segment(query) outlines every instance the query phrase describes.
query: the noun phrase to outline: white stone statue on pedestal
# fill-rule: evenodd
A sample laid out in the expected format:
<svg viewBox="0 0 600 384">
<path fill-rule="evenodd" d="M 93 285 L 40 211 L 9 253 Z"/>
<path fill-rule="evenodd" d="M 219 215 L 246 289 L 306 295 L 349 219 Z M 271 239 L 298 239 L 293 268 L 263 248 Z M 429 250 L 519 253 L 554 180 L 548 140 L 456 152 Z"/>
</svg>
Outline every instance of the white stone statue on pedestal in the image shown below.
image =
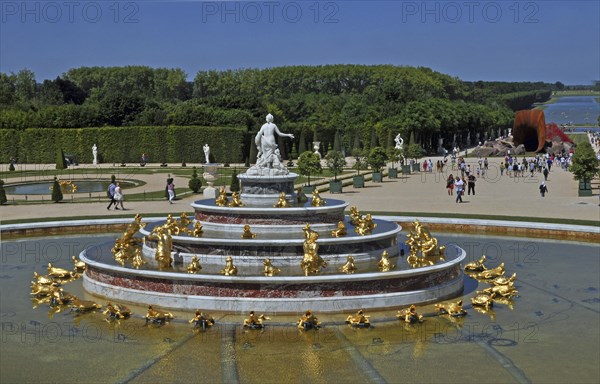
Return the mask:
<svg viewBox="0 0 600 384">
<path fill-rule="evenodd" d="M 314 142 L 313 141 L 313 146 L 314 152 L 319 158 L 320 160 L 322 157 L 319 151 L 320 149 L 320 142 L 318 141 Z"/>
<path fill-rule="evenodd" d="M 401 134 L 398 134 L 395 138 L 394 140 L 396 144 L 395 145 L 395 149 L 402 150 L 403 148 L 403 139 L 401 138 Z"/>
<path fill-rule="evenodd" d="M 206 164 L 209 164 L 210 162 L 209 158 L 210 152 L 210 148 L 208 144 L 205 144 L 203 147 L 204 154 L 205 156 L 205 160 Z"/>
<path fill-rule="evenodd" d="M 273 122 L 273 116 L 269 113 L 266 117 L 266 122 L 261 128 L 255 138 L 255 143 L 257 147 L 257 159 L 256 164 L 247 171 L 248 174 L 261 175 L 282 175 L 290 173 L 281 161 L 279 151 L 276 141 L 276 134 L 283 137 L 295 138 L 293 134 L 286 134 L 281 132 Z"/>
<path fill-rule="evenodd" d="M 94 144 L 92 148 L 93 156 L 93 164 L 96 165 L 97 165 L 97 160 L 98 150 L 96 144 Z"/>
</svg>

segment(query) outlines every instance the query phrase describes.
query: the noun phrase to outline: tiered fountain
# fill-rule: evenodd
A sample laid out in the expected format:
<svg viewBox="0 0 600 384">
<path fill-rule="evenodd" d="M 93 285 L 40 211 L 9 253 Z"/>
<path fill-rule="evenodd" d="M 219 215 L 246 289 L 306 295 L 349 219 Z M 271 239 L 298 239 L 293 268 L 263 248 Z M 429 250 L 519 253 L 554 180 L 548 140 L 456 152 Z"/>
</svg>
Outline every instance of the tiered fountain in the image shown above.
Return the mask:
<svg viewBox="0 0 600 384">
<path fill-rule="evenodd" d="M 293 137 L 279 132 L 270 115 L 255 139 L 260 153 L 256 165 L 238 177 L 241 182 L 241 195 L 235 194 L 230 202 L 222 189 L 218 198 L 194 201 L 195 221 L 187 220 L 184 215 L 179 221 L 172 218 L 143 226 L 137 220 L 113 250 L 121 264 L 104 254 L 91 256 L 84 251 L 80 258 L 89 265 L 84 277 L 84 286 L 89 292 L 116 300 L 152 304 L 173 308 L 226 311 L 303 312 L 308 308 L 321 312 L 335 312 L 363 308 L 383 308 L 438 301 L 458 295 L 463 290 L 463 275 L 459 264 L 465 257 L 464 251 L 457 247 L 448 247 L 441 258 L 437 244 L 425 254 L 406 257 L 422 257 L 427 263 L 409 263 L 401 257 L 398 237 L 401 227 L 395 223 L 360 215 L 356 209 L 351 216 L 345 216 L 344 211 L 348 204 L 340 200 L 322 200 L 316 192 L 306 203 L 298 203 L 294 188 L 295 174 L 289 172 L 281 162 L 275 141 L 275 134 Z M 132 231 L 139 229 L 144 238 L 142 253 L 129 252 L 122 242 L 131 241 Z M 307 260 L 325 261 L 313 269 L 306 268 Z M 127 267 L 127 259 L 138 260 L 132 264 L 138 268 Z"/>
</svg>

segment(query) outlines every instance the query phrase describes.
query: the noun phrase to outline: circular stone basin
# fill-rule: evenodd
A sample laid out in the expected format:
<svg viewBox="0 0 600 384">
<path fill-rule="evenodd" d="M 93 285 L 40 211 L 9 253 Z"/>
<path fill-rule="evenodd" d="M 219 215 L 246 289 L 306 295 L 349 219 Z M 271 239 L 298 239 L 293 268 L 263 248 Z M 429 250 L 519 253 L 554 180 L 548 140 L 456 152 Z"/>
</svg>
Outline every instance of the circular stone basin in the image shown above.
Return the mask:
<svg viewBox="0 0 600 384">
<path fill-rule="evenodd" d="M 463 275 L 460 263 L 465 259 L 466 251 L 455 245 L 449 245 L 447 258 L 431 266 L 412 268 L 401 258 L 394 259 L 398 266 L 390 272 L 368 271 L 351 275 L 339 274 L 307 276 L 224 276 L 220 274 L 189 274 L 180 269 L 153 270 L 147 269 L 134 269 L 115 265 L 108 245 L 104 245 L 102 252 L 94 252 L 89 255 L 85 249 L 79 256 L 88 265 L 82 281 L 87 292 L 114 300 L 130 302 L 140 302 L 180 309 L 190 309 L 201 308 L 220 311 L 247 311 L 251 310 L 286 313 L 298 313 L 308 308 L 321 312 L 336 312 L 362 308 L 385 308 L 435 302 L 458 295 L 463 289 Z"/>
<path fill-rule="evenodd" d="M 36 183 L 29 183 L 6 185 L 4 187 L 7 194 L 12 195 L 45 195 L 50 193 L 54 182 L 38 182 Z M 77 189 L 76 193 L 89 193 L 106 191 L 111 181 L 101 180 L 75 180 L 72 182 L 76 185 Z M 125 189 L 134 187 L 138 185 L 138 183 L 129 181 L 119 181 L 121 187 Z M 70 193 L 70 187 L 66 184 L 62 190 Z"/>
</svg>

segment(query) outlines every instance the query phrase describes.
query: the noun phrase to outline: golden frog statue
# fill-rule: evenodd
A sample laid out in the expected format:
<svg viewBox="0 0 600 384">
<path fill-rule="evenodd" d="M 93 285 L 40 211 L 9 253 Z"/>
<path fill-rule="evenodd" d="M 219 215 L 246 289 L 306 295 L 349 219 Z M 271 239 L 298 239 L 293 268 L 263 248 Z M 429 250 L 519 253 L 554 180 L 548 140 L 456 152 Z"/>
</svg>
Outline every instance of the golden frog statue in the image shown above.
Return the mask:
<svg viewBox="0 0 600 384">
<path fill-rule="evenodd" d="M 86 270 L 86 265 L 83 261 L 79 260 L 76 256 L 72 256 L 72 260 L 74 264 L 74 268 L 77 273 L 81 273 Z"/>
<path fill-rule="evenodd" d="M 518 295 L 518 291 L 513 287 L 515 286 L 511 283 L 504 285 L 496 285 L 489 288 L 482 290 L 487 294 L 491 295 L 493 294 L 503 298 L 511 298 Z M 496 302 L 497 300 L 496 296 L 495 298 Z"/>
<path fill-rule="evenodd" d="M 482 308 L 488 309 L 493 306 L 493 300 L 496 294 L 492 293 L 488 295 L 486 292 L 482 291 L 477 291 L 475 297 L 471 298 L 471 302 L 473 306 L 484 307 Z"/>
<path fill-rule="evenodd" d="M 286 196 L 285 192 L 281 192 L 278 200 L 276 204 L 273 205 L 274 208 L 285 208 L 289 207 L 289 204 L 287 200 L 286 201 Z"/>
<path fill-rule="evenodd" d="M 252 239 L 256 238 L 256 234 L 252 233 L 251 230 L 250 225 L 246 224 L 245 224 L 243 228 L 243 232 L 241 236 L 242 239 Z"/>
<path fill-rule="evenodd" d="M 216 205 L 222 207 L 227 206 L 229 203 L 225 187 L 221 186 L 219 192 L 219 194 L 216 199 L 215 202 Z"/>
<path fill-rule="evenodd" d="M 121 319 L 126 319 L 130 317 L 132 313 L 130 309 L 122 305 L 114 304 L 108 302 L 106 308 L 103 312 L 103 314 L 108 315 L 108 319 L 120 320 Z"/>
<path fill-rule="evenodd" d="M 397 318 L 405 322 L 406 323 L 414 324 L 415 323 L 421 323 L 424 321 L 423 316 L 418 314 L 416 310 L 416 306 L 415 305 L 411 305 L 410 307 L 402 311 L 400 309 L 397 314 Z"/>
<path fill-rule="evenodd" d="M 319 193 L 318 190 L 315 189 L 312 193 L 311 206 L 314 207 L 320 207 L 325 205 L 326 203 L 326 201 L 322 198 L 321 198 Z"/>
<path fill-rule="evenodd" d="M 382 272 L 387 272 L 395 268 L 396 265 L 392 263 L 389 257 L 387 250 L 384 250 L 382 253 L 381 258 L 378 263 L 378 269 Z"/>
<path fill-rule="evenodd" d="M 466 315 L 467 313 L 462 307 L 463 302 L 460 300 L 454 303 L 445 303 L 435 304 L 436 310 L 441 314 L 447 314 L 453 317 L 461 317 Z"/>
<path fill-rule="evenodd" d="M 307 310 L 301 318 L 296 322 L 298 329 L 305 330 L 316 329 L 320 328 L 320 324 L 321 324 L 318 320 L 310 310 Z"/>
<path fill-rule="evenodd" d="M 470 273 L 481 272 L 487 269 L 484 264 L 486 257 L 485 255 L 481 255 L 483 256 L 478 260 L 468 263 L 465 265 L 464 270 L 466 273 Z"/>
<path fill-rule="evenodd" d="M 475 277 L 476 279 L 487 280 L 495 279 L 496 278 L 504 275 L 505 271 L 504 267 L 504 263 L 501 263 L 499 266 L 494 268 L 485 270 L 476 274 Z"/>
<path fill-rule="evenodd" d="M 243 320 L 243 327 L 245 328 L 256 329 L 261 329 L 265 327 L 264 321 L 269 320 L 271 319 L 263 314 L 257 317 L 254 311 L 251 311 L 248 318 Z"/>
<path fill-rule="evenodd" d="M 36 272 L 34 270 L 34 276 L 35 282 L 32 281 L 32 284 L 47 285 L 51 285 L 59 282 L 57 281 L 53 278 L 47 275 L 40 275 Z"/>
<path fill-rule="evenodd" d="M 499 276 L 493 279 L 491 283 L 491 284 L 496 285 L 494 286 L 507 285 L 512 285 L 516 279 L 516 273 L 512 273 L 514 274 L 509 277 L 503 276 Z"/>
<path fill-rule="evenodd" d="M 347 230 L 345 225 L 343 221 L 339 221 L 337 227 L 337 229 L 333 230 L 330 232 L 332 237 L 339 237 L 346 236 L 347 234 Z"/>
<path fill-rule="evenodd" d="M 198 256 L 194 255 L 190 263 L 187 267 L 187 272 L 191 274 L 194 274 L 200 271 L 202 268 L 199 261 Z"/>
<path fill-rule="evenodd" d="M 238 192 L 232 192 L 232 201 L 227 205 L 230 207 L 242 207 L 246 205 L 241 201 L 241 198 Z"/>
<path fill-rule="evenodd" d="M 363 310 L 359 310 L 355 315 L 349 315 L 346 320 L 346 323 L 353 327 L 369 327 L 370 325 L 369 316 L 365 315 Z"/>
<path fill-rule="evenodd" d="M 82 313 L 94 311 L 100 309 L 101 309 L 101 305 L 98 304 L 92 301 L 87 300 L 83 300 L 75 299 L 77 300 L 73 300 L 70 304 L 71 311 L 76 311 L 74 312 Z"/>
<path fill-rule="evenodd" d="M 347 261 L 343 266 L 339 268 L 340 270 L 341 271 L 347 274 L 352 274 L 356 272 L 357 268 L 354 262 L 354 260 L 353 256 L 349 255 L 347 257 Z"/>
<path fill-rule="evenodd" d="M 75 273 L 72 271 L 61 268 L 55 267 L 54 268 L 50 262 L 47 267 L 48 275 L 49 276 L 56 279 L 67 280 L 72 279 L 76 277 Z"/>
<path fill-rule="evenodd" d="M 201 328 L 205 330 L 210 327 L 212 327 L 215 323 L 215 321 L 213 317 L 206 313 L 201 312 L 199 309 L 197 309 L 193 318 L 189 320 L 190 324 L 194 323 L 194 328 Z"/>
<path fill-rule="evenodd" d="M 236 266 L 233 264 L 233 260 L 231 256 L 227 256 L 226 259 L 226 263 L 225 268 L 221 269 L 220 273 L 226 276 L 237 275 L 238 270 Z"/>
<path fill-rule="evenodd" d="M 265 258 L 263 262 L 264 270 L 264 275 L 270 277 L 278 274 L 282 271 L 280 269 L 273 266 L 270 259 L 269 258 Z"/>
<path fill-rule="evenodd" d="M 194 237 L 201 237 L 203 234 L 203 227 L 200 221 L 196 221 L 192 229 L 188 231 L 188 234 Z"/>
<path fill-rule="evenodd" d="M 74 301 L 78 299 L 76 296 L 68 292 L 66 292 L 61 289 L 58 289 L 53 291 L 50 297 L 50 305 L 53 306 L 59 306 L 71 304 Z"/>
<path fill-rule="evenodd" d="M 150 323 L 157 324 L 163 324 L 173 319 L 175 317 L 169 312 L 164 312 L 155 310 L 151 304 L 148 307 L 147 313 L 145 316 L 146 324 Z"/>
<path fill-rule="evenodd" d="M 46 284 L 38 284 L 32 281 L 31 286 L 31 295 L 40 298 L 51 297 L 56 290 L 62 291 L 62 288 L 60 288 L 58 283 Z"/>
</svg>

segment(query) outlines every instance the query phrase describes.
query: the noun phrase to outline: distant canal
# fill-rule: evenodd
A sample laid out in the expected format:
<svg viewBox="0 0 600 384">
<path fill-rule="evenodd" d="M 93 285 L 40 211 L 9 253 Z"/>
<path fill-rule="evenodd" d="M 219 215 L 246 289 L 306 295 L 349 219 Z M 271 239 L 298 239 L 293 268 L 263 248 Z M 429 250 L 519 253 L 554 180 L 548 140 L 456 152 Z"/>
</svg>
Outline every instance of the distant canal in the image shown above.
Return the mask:
<svg viewBox="0 0 600 384">
<path fill-rule="evenodd" d="M 559 126 L 563 124 L 574 125 L 592 124 L 597 127 L 598 116 L 600 113 L 600 96 L 565 96 L 560 98 L 554 103 L 545 105 L 544 113 L 546 123 L 554 122 Z"/>
</svg>

